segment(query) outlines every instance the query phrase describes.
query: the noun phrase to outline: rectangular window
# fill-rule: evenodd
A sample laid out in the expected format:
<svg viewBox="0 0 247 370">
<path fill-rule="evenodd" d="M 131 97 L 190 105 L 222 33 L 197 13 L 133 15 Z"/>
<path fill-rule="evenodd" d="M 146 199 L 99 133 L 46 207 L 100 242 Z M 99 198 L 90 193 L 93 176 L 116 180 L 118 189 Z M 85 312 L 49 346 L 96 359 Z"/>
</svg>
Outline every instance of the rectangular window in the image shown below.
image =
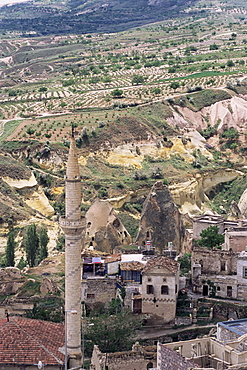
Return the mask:
<svg viewBox="0 0 247 370">
<path fill-rule="evenodd" d="M 147 285 L 147 294 L 153 294 L 153 285 Z"/>
<path fill-rule="evenodd" d="M 162 285 L 161 288 L 161 294 L 163 294 L 168 295 L 169 293 L 169 289 L 167 285 Z"/>
<path fill-rule="evenodd" d="M 247 278 L 247 267 L 243 267 L 243 278 Z"/>
<path fill-rule="evenodd" d="M 91 299 L 95 298 L 95 294 L 87 294 L 87 298 L 90 299 Z"/>
</svg>

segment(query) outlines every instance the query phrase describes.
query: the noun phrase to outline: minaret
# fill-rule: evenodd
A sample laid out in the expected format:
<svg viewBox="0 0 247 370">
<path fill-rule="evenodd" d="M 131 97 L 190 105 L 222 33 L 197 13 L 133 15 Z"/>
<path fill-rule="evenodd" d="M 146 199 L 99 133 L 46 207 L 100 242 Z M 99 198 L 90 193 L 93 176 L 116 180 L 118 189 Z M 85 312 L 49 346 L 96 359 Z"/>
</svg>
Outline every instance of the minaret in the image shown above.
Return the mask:
<svg viewBox="0 0 247 370">
<path fill-rule="evenodd" d="M 83 239 L 82 235 L 85 228 L 85 219 L 81 217 L 81 179 L 79 169 L 73 126 L 65 180 L 65 217 L 60 217 L 60 225 L 65 234 L 65 304 L 66 326 L 65 331 L 67 334 L 67 351 L 70 360 L 69 367 L 74 367 L 81 366 L 82 359 L 81 344 L 81 263 L 81 254 Z"/>
</svg>

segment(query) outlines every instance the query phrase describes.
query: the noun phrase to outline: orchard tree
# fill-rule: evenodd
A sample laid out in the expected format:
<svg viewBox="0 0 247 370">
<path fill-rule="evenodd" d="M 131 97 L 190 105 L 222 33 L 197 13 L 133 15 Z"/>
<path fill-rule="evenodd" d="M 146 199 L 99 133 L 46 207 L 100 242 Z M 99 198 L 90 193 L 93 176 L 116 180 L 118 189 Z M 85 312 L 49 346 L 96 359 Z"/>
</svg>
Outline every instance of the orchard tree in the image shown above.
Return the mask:
<svg viewBox="0 0 247 370">
<path fill-rule="evenodd" d="M 119 89 L 114 89 L 111 93 L 112 97 L 115 98 L 121 98 L 123 95 L 123 90 Z"/>
<path fill-rule="evenodd" d="M 34 224 L 28 226 L 26 236 L 25 243 L 25 247 L 27 259 L 27 261 L 30 267 L 34 267 L 38 256 L 39 248 L 39 238 L 37 232 L 36 225 Z"/>
<path fill-rule="evenodd" d="M 206 229 L 202 230 L 202 231 L 200 234 L 201 239 L 197 240 L 197 244 L 202 247 L 206 247 L 210 249 L 214 248 L 215 247 L 220 249 L 222 244 L 224 243 L 224 236 L 221 234 L 220 234 L 217 226 L 210 226 Z"/>
<path fill-rule="evenodd" d="M 14 232 L 12 229 L 8 235 L 7 244 L 6 248 L 5 253 L 6 266 L 15 266 L 15 246 L 16 244 L 14 238 Z"/>
</svg>

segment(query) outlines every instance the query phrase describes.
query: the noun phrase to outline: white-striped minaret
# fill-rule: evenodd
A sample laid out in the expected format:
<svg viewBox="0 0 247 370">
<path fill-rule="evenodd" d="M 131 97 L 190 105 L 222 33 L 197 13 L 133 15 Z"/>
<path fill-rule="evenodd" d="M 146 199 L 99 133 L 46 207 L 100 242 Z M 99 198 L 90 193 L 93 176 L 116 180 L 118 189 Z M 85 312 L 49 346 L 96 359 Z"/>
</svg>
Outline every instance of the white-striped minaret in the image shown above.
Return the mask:
<svg viewBox="0 0 247 370">
<path fill-rule="evenodd" d="M 82 362 L 81 341 L 81 318 L 82 314 L 81 309 L 81 254 L 83 239 L 83 232 L 85 229 L 85 219 L 81 217 L 81 179 L 79 169 L 76 146 L 73 129 L 72 133 L 65 180 L 65 217 L 60 217 L 60 225 L 65 234 L 65 307 L 67 339 L 67 353 L 69 357 L 69 368 L 80 366 Z"/>
</svg>

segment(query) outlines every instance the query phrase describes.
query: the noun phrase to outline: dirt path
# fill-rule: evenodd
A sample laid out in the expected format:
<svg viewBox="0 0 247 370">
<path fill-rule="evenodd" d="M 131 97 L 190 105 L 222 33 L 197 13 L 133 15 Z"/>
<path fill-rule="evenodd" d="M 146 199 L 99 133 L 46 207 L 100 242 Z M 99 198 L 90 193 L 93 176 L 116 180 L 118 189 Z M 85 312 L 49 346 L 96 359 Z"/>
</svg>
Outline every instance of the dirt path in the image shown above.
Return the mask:
<svg viewBox="0 0 247 370">
<path fill-rule="evenodd" d="M 167 329 L 160 329 L 150 328 L 144 329 L 139 331 L 136 337 L 136 339 L 154 339 L 159 337 L 168 336 L 172 334 L 178 333 L 190 330 L 196 329 L 213 328 L 217 326 L 214 324 L 209 324 L 201 326 L 199 326 L 195 324 L 192 325 L 183 327 L 182 329 L 181 327 L 176 329 L 175 328 Z"/>
</svg>

